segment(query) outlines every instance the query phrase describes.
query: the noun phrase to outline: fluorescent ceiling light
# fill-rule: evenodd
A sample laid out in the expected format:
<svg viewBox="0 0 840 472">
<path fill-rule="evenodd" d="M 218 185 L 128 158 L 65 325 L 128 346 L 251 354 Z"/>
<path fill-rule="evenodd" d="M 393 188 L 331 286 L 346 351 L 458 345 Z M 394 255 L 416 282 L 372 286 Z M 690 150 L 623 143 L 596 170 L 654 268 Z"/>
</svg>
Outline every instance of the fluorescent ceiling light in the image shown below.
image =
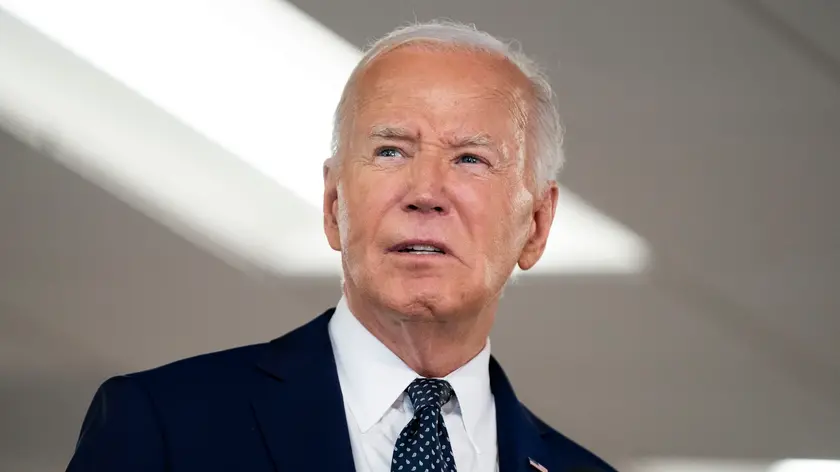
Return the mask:
<svg viewBox="0 0 840 472">
<path fill-rule="evenodd" d="M 785 459 L 774 464 L 769 468 L 768 472 L 840 472 L 840 460 L 796 459 Z"/>
<path fill-rule="evenodd" d="M 723 460 L 687 458 L 682 459 L 674 458 L 662 458 L 658 459 L 653 459 L 639 460 L 627 467 L 628 472 L 767 472 L 767 463 L 733 460 Z"/>
<path fill-rule="evenodd" d="M 209 169 L 195 156 L 183 156 L 183 162 L 155 160 L 160 156 L 146 154 L 143 178 L 152 178 L 155 163 L 160 172 L 174 168 L 181 173 L 158 182 L 137 182 L 145 188 L 154 188 L 166 194 L 145 196 L 159 199 L 159 208 L 169 202 L 181 218 L 208 231 L 225 231 L 227 241 L 244 241 L 243 246 L 257 240 L 271 247 L 268 259 L 286 273 L 339 273 L 338 256 L 327 247 L 319 218 L 323 187 L 321 165 L 329 153 L 332 113 L 344 83 L 362 53 L 341 38 L 289 4 L 279 0 L 0 0 L 3 8 L 213 142 L 293 193 L 288 203 L 299 213 L 313 212 L 313 217 L 295 218 L 237 206 L 236 197 L 248 202 L 244 196 L 216 195 L 189 186 L 210 179 Z M 544 257 L 531 273 L 634 273 L 645 267 L 649 253 L 644 241 L 631 231 L 602 214 L 568 191 L 562 190 L 555 226 Z M 95 162 L 90 165 L 107 167 L 119 179 L 119 170 L 140 164 L 125 161 L 129 150 L 99 155 L 111 162 Z M 237 192 L 251 192 L 246 181 L 241 179 Z M 252 213 L 246 225 L 239 211 Z M 215 215 L 206 208 L 218 208 Z"/>
<path fill-rule="evenodd" d="M 771 463 L 767 461 L 721 460 L 695 458 L 677 459 L 662 459 L 649 459 L 637 461 L 628 467 L 629 472 L 840 472 L 840 460 L 792 459 L 783 460 Z"/>
</svg>

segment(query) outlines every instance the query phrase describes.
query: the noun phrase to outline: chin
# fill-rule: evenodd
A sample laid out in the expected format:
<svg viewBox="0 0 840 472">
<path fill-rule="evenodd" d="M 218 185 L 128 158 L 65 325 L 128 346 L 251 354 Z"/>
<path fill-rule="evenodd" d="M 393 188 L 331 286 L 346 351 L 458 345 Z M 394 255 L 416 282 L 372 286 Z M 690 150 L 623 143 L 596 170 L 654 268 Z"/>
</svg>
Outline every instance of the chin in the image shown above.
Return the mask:
<svg viewBox="0 0 840 472">
<path fill-rule="evenodd" d="M 438 290 L 425 289 L 420 287 L 407 287 L 394 284 L 386 284 L 380 294 L 383 306 L 408 318 L 416 319 L 425 318 L 436 318 L 443 314 L 451 303 L 447 302 L 450 297 Z"/>
<path fill-rule="evenodd" d="M 471 306 L 480 306 L 479 300 L 484 298 L 475 290 L 471 290 L 467 287 L 458 286 L 457 282 L 449 280 L 437 280 L 417 279 L 406 281 L 400 281 L 391 279 L 378 286 L 379 292 L 378 297 L 383 305 L 389 309 L 401 314 L 407 319 L 444 319 L 457 316 L 466 312 L 474 311 Z"/>
</svg>

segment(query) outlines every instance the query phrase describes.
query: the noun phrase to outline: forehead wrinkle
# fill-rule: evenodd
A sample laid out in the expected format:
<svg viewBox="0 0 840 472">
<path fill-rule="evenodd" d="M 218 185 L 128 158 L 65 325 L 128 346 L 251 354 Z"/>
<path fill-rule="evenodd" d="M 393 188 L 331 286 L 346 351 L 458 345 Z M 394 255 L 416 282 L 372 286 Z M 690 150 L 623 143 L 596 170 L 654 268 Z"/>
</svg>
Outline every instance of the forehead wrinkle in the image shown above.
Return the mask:
<svg viewBox="0 0 840 472">
<path fill-rule="evenodd" d="M 493 87 L 486 87 L 482 90 L 470 93 L 463 99 L 470 100 L 493 100 L 505 108 L 510 118 L 511 142 L 496 143 L 496 148 L 502 156 L 509 160 L 515 155 L 519 169 L 524 170 L 528 153 L 527 146 L 531 134 L 527 130 L 533 93 L 524 74 L 509 61 L 494 54 L 477 51 L 460 51 L 469 55 L 469 59 L 480 68 L 492 67 L 492 73 L 502 82 Z M 351 102 L 350 113 L 354 119 L 374 102 L 383 102 L 393 106 L 392 95 L 395 87 L 400 88 L 404 83 L 394 80 L 388 72 L 387 67 L 383 71 L 382 64 L 401 48 L 395 48 L 379 56 L 369 63 L 359 73 Z M 423 113 L 435 112 L 436 104 L 430 101 L 429 90 L 422 87 L 414 94 L 409 94 L 408 98 L 422 105 Z M 452 103 L 440 104 L 445 111 L 453 109 Z M 454 52 L 440 51 L 445 54 Z M 414 137 L 422 138 L 419 133 Z"/>
</svg>

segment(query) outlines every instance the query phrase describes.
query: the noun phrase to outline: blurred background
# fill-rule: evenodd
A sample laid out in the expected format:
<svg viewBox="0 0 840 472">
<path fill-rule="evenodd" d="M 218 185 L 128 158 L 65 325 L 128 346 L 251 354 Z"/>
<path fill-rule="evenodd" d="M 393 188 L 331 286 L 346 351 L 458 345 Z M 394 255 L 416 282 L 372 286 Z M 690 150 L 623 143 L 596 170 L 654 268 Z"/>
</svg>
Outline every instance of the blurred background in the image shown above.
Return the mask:
<svg viewBox="0 0 840 472">
<path fill-rule="evenodd" d="M 112 375 L 154 367 L 177 358 L 274 339 L 332 306 L 339 297 L 339 263 L 320 231 L 321 162 L 328 157 L 332 108 L 363 46 L 400 24 L 443 17 L 470 23 L 502 38 L 516 40 L 546 68 L 555 88 L 567 131 L 568 164 L 561 176 L 563 191 L 546 258 L 507 290 L 493 336 L 493 349 L 526 403 L 553 426 L 628 472 L 816 472 L 840 470 L 840 421 L 840 188 L 840 2 L 829 0 L 567 0 L 563 1 L 441 0 L 143 0 L 0 0 L 0 471 L 63 470 L 72 453 L 83 416 L 97 386 Z"/>
</svg>

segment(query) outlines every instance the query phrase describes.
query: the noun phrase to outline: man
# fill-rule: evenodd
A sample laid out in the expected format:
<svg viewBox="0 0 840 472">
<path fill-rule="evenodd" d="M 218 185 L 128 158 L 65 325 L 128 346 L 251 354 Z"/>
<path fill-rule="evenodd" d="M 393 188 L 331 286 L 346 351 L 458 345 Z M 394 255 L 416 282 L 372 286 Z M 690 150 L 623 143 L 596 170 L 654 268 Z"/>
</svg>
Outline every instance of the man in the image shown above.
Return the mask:
<svg viewBox="0 0 840 472">
<path fill-rule="evenodd" d="M 98 391 L 87 415 L 69 471 L 294 471 L 425 472 L 614 470 L 542 422 L 518 402 L 500 366 L 491 358 L 488 338 L 502 290 L 516 265 L 526 270 L 536 264 L 544 249 L 554 215 L 558 192 L 554 177 L 562 162 L 561 129 L 548 84 L 526 58 L 492 37 L 462 25 L 432 23 L 399 29 L 373 45 L 350 77 L 336 112 L 333 156 L 325 163 L 324 226 L 329 245 L 343 255 L 343 296 L 336 306 L 305 326 L 269 343 L 201 356 L 145 372 L 109 379 Z"/>
</svg>

